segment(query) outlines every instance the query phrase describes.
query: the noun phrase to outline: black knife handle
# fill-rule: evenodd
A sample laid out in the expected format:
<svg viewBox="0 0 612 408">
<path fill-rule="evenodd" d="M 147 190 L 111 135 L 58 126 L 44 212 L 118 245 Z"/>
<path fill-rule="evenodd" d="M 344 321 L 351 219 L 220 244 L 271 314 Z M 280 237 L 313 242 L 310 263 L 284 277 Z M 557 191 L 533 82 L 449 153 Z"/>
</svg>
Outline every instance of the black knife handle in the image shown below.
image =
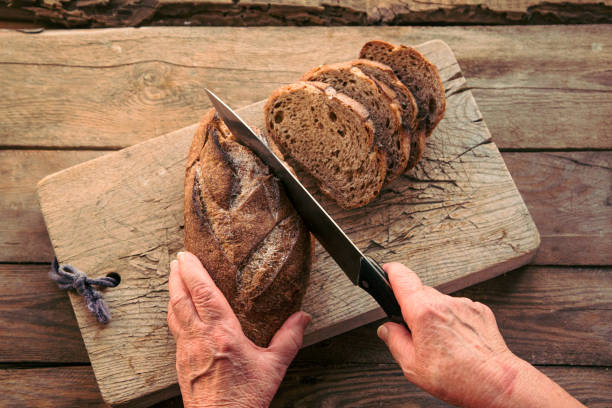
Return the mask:
<svg viewBox="0 0 612 408">
<path fill-rule="evenodd" d="M 395 297 L 386 272 L 380 267 L 376 261 L 364 255 L 361 259 L 359 279 L 358 285 L 366 291 L 373 297 L 386 313 L 390 320 L 398 323 L 405 324 L 401 313 L 401 309 Z"/>
</svg>

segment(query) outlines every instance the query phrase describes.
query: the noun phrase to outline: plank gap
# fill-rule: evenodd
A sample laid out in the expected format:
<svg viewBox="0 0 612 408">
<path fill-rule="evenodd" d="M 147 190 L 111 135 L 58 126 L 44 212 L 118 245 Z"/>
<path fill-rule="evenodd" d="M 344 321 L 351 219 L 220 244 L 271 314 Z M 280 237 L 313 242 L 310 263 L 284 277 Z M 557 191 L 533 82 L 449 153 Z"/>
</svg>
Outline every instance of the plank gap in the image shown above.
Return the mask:
<svg viewBox="0 0 612 408">
<path fill-rule="evenodd" d="M 28 369 L 43 368 L 66 367 L 74 367 L 91 366 L 91 363 L 81 362 L 40 362 L 21 361 L 17 362 L 0 362 L 0 370 L 7 369 Z"/>
<path fill-rule="evenodd" d="M 32 145 L 34 146 L 26 145 L 0 145 L 0 150 L 6 150 L 35 151 L 39 150 L 46 151 L 108 151 L 110 152 L 119 150 L 129 146 L 52 146 Z"/>
<path fill-rule="evenodd" d="M 612 148 L 606 148 L 608 147 L 600 148 L 593 147 L 585 148 L 550 148 L 499 148 L 500 152 L 506 152 L 510 153 L 514 152 L 521 153 L 535 153 L 558 152 L 608 152 L 612 151 Z"/>
</svg>

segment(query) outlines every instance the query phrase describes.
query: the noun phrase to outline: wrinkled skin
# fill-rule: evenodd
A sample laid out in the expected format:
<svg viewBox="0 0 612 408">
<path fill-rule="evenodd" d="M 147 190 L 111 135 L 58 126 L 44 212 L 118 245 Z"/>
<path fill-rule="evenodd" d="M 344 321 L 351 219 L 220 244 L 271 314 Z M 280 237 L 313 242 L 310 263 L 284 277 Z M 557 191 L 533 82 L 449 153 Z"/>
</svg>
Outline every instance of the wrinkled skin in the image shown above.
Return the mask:
<svg viewBox="0 0 612 408">
<path fill-rule="evenodd" d="M 301 347 L 304 330 L 310 321 L 310 316 L 303 312 L 298 312 L 289 317 L 273 338 L 268 348 L 258 347 L 243 334 L 239 321 L 224 297 L 196 257 L 188 252 L 179 254 L 178 260 L 172 262 L 169 280 L 170 301 L 168 311 L 168 325 L 177 343 L 176 365 L 178 380 L 185 407 L 268 407 L 280 384 L 288 366 Z"/>
<path fill-rule="evenodd" d="M 387 345 L 408 380 L 433 395 L 452 404 L 464 407 L 508 407 L 527 406 L 550 407 L 570 407 L 582 405 L 551 380 L 532 366 L 514 355 L 507 347 L 499 331 L 492 311 L 486 306 L 466 298 L 457 298 L 445 295 L 430 287 L 424 286 L 416 274 L 400 263 L 391 263 L 384 266 L 410 332 L 404 326 L 389 322 L 379 327 L 378 335 Z"/>
<path fill-rule="evenodd" d="M 450 297 L 422 284 L 417 275 L 401 264 L 391 263 L 384 266 L 410 332 L 404 326 L 389 322 L 379 327 L 378 335 L 386 343 L 407 379 L 431 394 L 450 403 L 465 407 L 582 407 L 580 403 L 542 373 L 510 352 L 498 330 L 494 315 L 487 306 L 464 298 Z M 224 297 L 196 257 L 188 253 L 182 253 L 172 262 L 169 281 L 170 299 L 167 323 L 177 343 L 176 368 L 185 407 L 264 407 L 269 405 L 280 384 L 288 366 L 301 346 L 303 333 L 310 320 L 309 315 L 300 311 L 289 317 L 273 338 L 268 348 L 258 347 L 246 338 L 235 315 Z"/>
</svg>

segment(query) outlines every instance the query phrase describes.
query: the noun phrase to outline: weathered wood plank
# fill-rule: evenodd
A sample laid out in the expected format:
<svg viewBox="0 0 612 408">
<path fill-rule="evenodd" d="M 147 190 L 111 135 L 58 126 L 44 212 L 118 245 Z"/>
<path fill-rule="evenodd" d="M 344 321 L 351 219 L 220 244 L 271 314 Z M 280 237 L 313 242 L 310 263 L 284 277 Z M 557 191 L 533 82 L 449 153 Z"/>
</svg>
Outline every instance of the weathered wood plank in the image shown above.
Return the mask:
<svg viewBox="0 0 612 408">
<path fill-rule="evenodd" d="M 3 115 L 0 121 L 0 146 L 75 146 L 124 147 L 194 123 L 210 105 L 203 92 L 205 86 L 213 89 L 233 106 L 244 106 L 265 98 L 277 86 L 295 81 L 301 74 L 315 65 L 354 58 L 365 41 L 378 37 L 396 43 L 414 44 L 436 38 L 443 39 L 453 48 L 477 100 L 496 143 L 501 148 L 612 148 L 608 131 L 612 126 L 609 113 L 612 109 L 612 75 L 607 67 L 612 57 L 612 25 L 591 26 L 501 27 L 439 27 L 239 28 L 156 28 L 46 32 L 36 35 L 0 31 L 0 39 L 9 46 L 0 48 L 0 104 Z"/>
<path fill-rule="evenodd" d="M 355 406 L 362 407 L 379 406 L 383 403 L 385 407 L 424 407 L 445 407 L 449 406 L 423 392 L 404 379 L 396 364 L 378 364 L 344 365 L 328 367 L 305 367 L 295 366 L 290 369 L 272 403 L 272 407 Z M 0 369 L 0 392 L 3 396 L 3 406 L 7 408 L 38 407 L 42 408 L 105 407 L 98 389 L 90 366 L 24 369 Z M 579 400 L 591 408 L 608 408 L 612 403 L 612 371 L 606 368 L 587 367 L 539 366 L 538 369 L 558 383 Z M 183 406 L 179 397 L 155 405 L 154 408 L 178 408 Z"/>
<path fill-rule="evenodd" d="M 49 267 L 37 265 L 0 265 L 0 337 L 0 362 L 90 362 L 67 294 L 48 278 Z"/>
<path fill-rule="evenodd" d="M 610 268 L 567 268 L 533 267 L 529 266 L 457 292 L 453 296 L 464 296 L 488 305 L 494 312 L 500 329 L 510 349 L 517 355 L 533 364 L 576 365 L 612 365 L 609 340 L 612 336 L 612 277 Z M 382 320 L 302 349 L 295 362 L 306 365 L 319 364 L 322 360 L 329 364 L 389 363 L 393 361 L 386 347 L 376 336 L 376 329 Z"/>
<path fill-rule="evenodd" d="M 51 262 L 53 254 L 36 195 L 35 188 L 37 181 L 49 174 L 77 164 L 100 156 L 106 153 L 97 151 L 61 151 L 19 150 L 0 150 L 0 212 L 2 219 L 0 223 L 0 262 Z"/>
<path fill-rule="evenodd" d="M 504 153 L 503 157 L 540 231 L 542 242 L 534 263 L 558 265 L 612 265 L 612 152 L 607 152 L 574 152 L 568 153 L 558 152 L 525 154 L 521 153 Z"/>
<path fill-rule="evenodd" d="M 541 234 L 541 244 L 534 263 L 548 265 L 604 265 L 612 263 L 612 209 L 609 196 L 612 185 L 611 166 L 612 152 L 541 152 L 501 153 L 507 166 L 532 215 Z M 0 262 L 50 262 L 53 253 L 35 194 L 35 184 L 48 174 L 107 153 L 105 152 L 79 151 L 37 151 L 5 150 L 0 152 L 0 174 L 3 178 L 0 187 L 0 214 L 8 214 L 0 225 Z"/>
<path fill-rule="evenodd" d="M 68 408 L 81 407 L 102 408 L 107 407 L 100 395 L 91 366 L 74 366 L 72 367 L 58 367 L 25 369 L 0 369 L 0 395 L 2 395 L 2 406 L 8 408 L 34 407 L 41 408 Z"/>
<path fill-rule="evenodd" d="M 455 296 L 465 296 L 484 303 L 493 309 L 504 337 L 512 351 L 532 364 L 555 365 L 612 365 L 612 357 L 609 352 L 609 340 L 612 336 L 612 326 L 607 322 L 612 321 L 612 271 L 607 268 L 571 268 L 527 267 L 458 292 Z M 10 329 L 0 333 L 0 362 L 41 362 L 72 363 L 89 361 L 80 333 L 66 294 L 58 290 L 46 277 L 47 266 L 2 265 L 0 271 L 0 300 L 0 325 Z M 323 361 L 329 364 L 389 363 L 393 360 L 383 343 L 375 335 L 379 321 L 302 349 L 295 361 L 300 364 L 319 364 Z"/>
<path fill-rule="evenodd" d="M 175 382 L 173 341 L 167 330 L 166 319 L 168 262 L 182 246 L 184 161 L 194 128 L 187 128 L 77 166 L 41 180 L 38 190 L 41 206 L 53 245 L 60 262 L 70 262 L 96 276 L 118 270 L 122 276 L 122 284 L 108 293 L 106 299 L 116 316 L 108 326 L 100 328 L 90 314 L 82 308 L 82 299 L 71 295 L 77 319 L 103 396 L 111 405 L 152 402 L 155 394 L 169 395 Z M 369 255 L 379 260 L 409 262 L 426 283 L 446 291 L 456 290 L 516 268 L 531 259 L 539 243 L 539 235 L 468 90 L 452 52 L 442 41 L 431 41 L 419 47 L 438 67 L 447 91 L 447 115 L 429 139 L 425 156 L 417 168 L 385 187 L 379 198 L 363 208 L 346 212 L 312 188 L 313 192 L 348 235 Z M 313 264 L 310 287 L 304 299 L 304 309 L 313 314 L 313 321 L 306 333 L 304 343 L 310 344 L 382 317 L 382 310 L 349 281 L 325 251 L 319 248 Z M 263 102 L 239 110 L 247 122 L 263 129 Z M 70 191 L 71 202 L 58 198 L 59 191 Z M 160 357 L 152 360 L 151 352 Z"/>
<path fill-rule="evenodd" d="M 475 0 L 419 1 L 371 1 L 363 0 L 341 1 L 302 0 L 280 1 L 244 0 L 240 1 L 222 0 L 151 0 L 136 3 L 125 0 L 110 3 L 98 0 L 82 1 L 73 0 L 54 3 L 42 1 L 4 0 L 0 2 L 0 19 L 10 17 L 12 11 L 20 11 L 26 20 L 67 27 L 115 27 L 143 25 L 239 25 L 327 25 L 384 24 L 512 24 L 609 23 L 612 19 L 609 0 L 596 4 L 589 0 L 574 0 L 570 3 L 556 0 L 546 2 L 534 0 L 484 2 Z"/>
<path fill-rule="evenodd" d="M 348 406 L 369 407 L 375 406 L 404 407 L 451 407 L 421 391 L 406 380 L 397 366 L 393 364 L 381 364 L 379 365 L 347 365 L 316 367 L 298 367 L 290 368 L 271 406 L 276 407 Z M 562 367 L 537 367 L 543 372 L 558 383 L 576 398 L 591 408 L 595 407 L 608 408 L 612 403 L 612 371 L 606 368 Z"/>
</svg>

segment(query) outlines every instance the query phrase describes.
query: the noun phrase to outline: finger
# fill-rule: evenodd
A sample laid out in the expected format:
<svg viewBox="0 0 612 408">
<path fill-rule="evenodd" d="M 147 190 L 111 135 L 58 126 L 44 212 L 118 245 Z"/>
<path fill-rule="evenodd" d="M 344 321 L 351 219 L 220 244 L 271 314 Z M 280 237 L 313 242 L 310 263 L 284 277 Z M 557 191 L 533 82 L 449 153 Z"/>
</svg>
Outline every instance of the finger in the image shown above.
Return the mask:
<svg viewBox="0 0 612 408">
<path fill-rule="evenodd" d="M 410 332 L 402 325 L 396 323 L 388 322 L 379 327 L 377 331 L 378 336 L 383 340 L 389 349 L 393 356 L 400 366 L 406 377 L 410 378 L 414 373 L 413 368 L 415 364 L 415 351 L 414 346 Z"/>
<path fill-rule="evenodd" d="M 303 339 L 303 334 L 306 328 L 312 319 L 310 315 L 302 311 L 295 313 L 289 317 L 273 337 L 267 350 L 277 355 L 278 361 L 285 366 L 289 365 L 301 347 Z"/>
<path fill-rule="evenodd" d="M 387 272 L 392 286 L 396 287 L 404 296 L 408 295 L 413 292 L 420 290 L 423 286 L 419 277 L 410 269 L 401 263 L 393 262 L 391 263 L 383 264 L 383 269 Z"/>
<path fill-rule="evenodd" d="M 410 327 L 410 318 L 411 311 L 415 309 L 413 295 L 424 288 L 419 277 L 411 270 L 402 264 L 393 261 L 392 263 L 384 264 L 383 268 L 387 273 L 395 296 L 402 310 L 402 315 L 404 319 Z"/>
<path fill-rule="evenodd" d="M 236 318 L 233 311 L 225 298 L 199 260 L 196 256 L 188 252 L 180 252 L 177 256 L 181 278 L 190 294 L 193 303 L 198 314 L 202 320 L 219 319 L 227 319 Z"/>
<path fill-rule="evenodd" d="M 179 271 L 179 263 L 175 260 L 170 263 L 169 289 L 170 297 L 168 312 L 168 319 L 171 330 L 176 329 L 171 322 L 174 318 L 180 326 L 186 326 L 192 323 L 194 319 L 198 317 L 195 307 L 192 302 L 191 297 L 181 278 Z"/>
</svg>

